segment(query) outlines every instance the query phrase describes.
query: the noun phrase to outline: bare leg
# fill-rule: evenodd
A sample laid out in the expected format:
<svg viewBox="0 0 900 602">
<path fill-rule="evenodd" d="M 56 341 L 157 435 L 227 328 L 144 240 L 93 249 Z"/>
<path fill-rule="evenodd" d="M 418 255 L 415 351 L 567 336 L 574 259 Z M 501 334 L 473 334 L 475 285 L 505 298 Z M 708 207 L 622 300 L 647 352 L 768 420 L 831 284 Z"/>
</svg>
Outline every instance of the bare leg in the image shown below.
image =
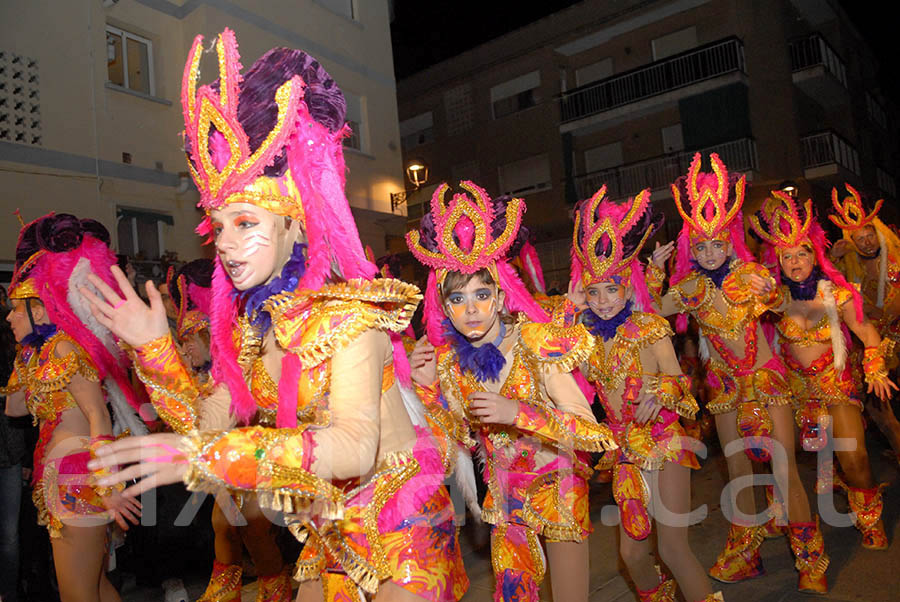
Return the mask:
<svg viewBox="0 0 900 602">
<path fill-rule="evenodd" d="M 658 548 L 661 559 L 671 571 L 686 600 L 690 601 L 703 600 L 713 591 L 708 576 L 690 548 L 688 540 L 688 516 L 691 502 L 690 487 L 690 469 L 675 463 L 665 463 L 664 469 L 650 476 L 651 495 L 658 534 Z M 667 520 L 667 514 L 672 514 L 681 520 Z"/>
<path fill-rule="evenodd" d="M 111 585 L 103 585 L 103 595 L 101 595 L 101 583 L 105 578 L 104 572 L 106 537 L 106 526 L 78 527 L 66 525 L 61 538 L 51 538 L 51 542 L 59 587 L 61 602 L 120 602 L 120 597 Z"/>
<path fill-rule="evenodd" d="M 873 420 L 883 434 L 888 440 L 895 454 L 900 455 L 900 423 L 894 413 L 890 403 L 884 403 L 875 397 L 871 395 L 867 396 L 866 409 Z"/>
<path fill-rule="evenodd" d="M 552 592 L 554 600 L 588 601 L 590 569 L 588 540 L 582 542 L 560 541 L 546 541 L 547 556 L 551 579 Z"/>
<path fill-rule="evenodd" d="M 259 576 L 265 576 L 279 573 L 284 568 L 284 562 L 280 551 L 275 542 L 274 532 L 275 526 L 260 510 L 256 496 L 246 496 L 242 511 L 248 525 L 238 528 L 242 540 L 250 554 Z"/>
<path fill-rule="evenodd" d="M 835 452 L 844 474 L 845 480 L 850 486 L 863 489 L 869 489 L 875 486 L 871 470 L 865 442 L 865 435 L 861 412 L 858 408 L 847 404 L 829 406 L 829 412 L 833 418 L 833 436 L 837 439 L 855 439 L 857 448 L 853 450 Z"/>
<path fill-rule="evenodd" d="M 213 507 L 211 520 L 215 535 L 214 543 L 215 557 L 220 563 L 228 565 L 240 565 L 242 561 L 242 553 L 240 537 L 238 532 L 238 528 L 230 524 L 225 514 L 220 508 L 217 502 Z"/>
<path fill-rule="evenodd" d="M 619 552 L 637 589 L 644 591 L 651 591 L 659 585 L 659 577 L 655 568 L 655 558 L 652 553 L 652 546 L 649 538 L 641 541 L 631 539 L 620 524 L 619 533 Z"/>
<path fill-rule="evenodd" d="M 800 479 L 796 461 L 795 438 L 795 429 L 792 409 L 790 405 L 770 406 L 768 408 L 773 424 L 773 436 L 776 442 L 783 446 L 786 456 L 786 462 L 777 461 L 777 456 L 773 457 L 772 472 L 782 500 L 786 501 L 789 521 L 795 523 L 804 523 L 812 520 L 807 494 Z"/>
<path fill-rule="evenodd" d="M 740 438 L 736 423 L 736 411 L 715 415 L 716 427 L 721 447 L 724 450 L 728 444 Z M 745 477 L 753 474 L 753 469 L 750 458 L 742 451 L 726 457 L 729 482 L 739 477 Z M 756 505 L 752 487 L 746 487 L 738 491 L 735 502 L 738 510 L 745 514 L 752 516 L 756 514 Z"/>
</svg>

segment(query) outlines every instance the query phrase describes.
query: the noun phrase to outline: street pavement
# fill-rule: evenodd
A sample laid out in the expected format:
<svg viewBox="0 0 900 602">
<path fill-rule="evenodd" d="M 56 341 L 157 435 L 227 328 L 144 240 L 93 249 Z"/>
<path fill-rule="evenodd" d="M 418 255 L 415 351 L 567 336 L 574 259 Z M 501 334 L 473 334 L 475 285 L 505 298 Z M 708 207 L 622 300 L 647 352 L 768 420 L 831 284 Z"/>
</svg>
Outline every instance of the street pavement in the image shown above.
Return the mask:
<svg viewBox="0 0 900 602">
<path fill-rule="evenodd" d="M 787 602 L 797 600 L 811 600 L 885 602 L 900 600 L 900 550 L 898 520 L 900 504 L 900 465 L 882 454 L 884 447 L 878 440 L 868 444 L 875 477 L 892 485 L 885 491 L 884 519 L 892 548 L 886 551 L 872 551 L 861 548 L 861 536 L 854 527 L 836 528 L 823 524 L 827 552 L 831 559 L 827 574 L 831 591 L 825 596 L 802 594 L 796 591 L 797 574 L 786 538 L 766 540 L 761 547 L 767 576 L 746 582 L 730 585 L 713 583 L 715 587 L 721 588 L 726 600 L 745 602 Z M 591 561 L 590 602 L 629 602 L 638 599 L 617 552 L 618 528 L 602 525 L 601 514 L 608 517 L 603 508 L 613 503 L 609 484 L 592 482 L 591 505 L 595 529 L 590 542 Z M 728 526 L 719 508 L 720 496 L 726 477 L 724 458 L 719 450 L 711 450 L 701 469 L 694 472 L 692 482 L 693 507 L 707 505 L 708 518 L 689 528 L 690 543 L 702 565 L 709 567 L 725 543 Z M 487 529 L 470 524 L 463 527 L 460 538 L 471 586 L 463 602 L 490 602 L 493 588 Z M 124 602 L 147 602 L 164 600 L 160 588 L 137 588 L 127 582 L 122 591 Z M 799 460 L 801 475 L 811 493 L 815 475 L 815 455 L 802 452 Z M 203 592 L 208 574 L 182 576 L 192 601 Z M 254 602 L 256 593 L 255 581 L 244 585 L 242 600 Z M 838 511 L 847 512 L 846 497 L 836 493 L 834 504 Z M 542 589 L 542 600 L 551 600 L 549 582 L 551 574 Z"/>
</svg>

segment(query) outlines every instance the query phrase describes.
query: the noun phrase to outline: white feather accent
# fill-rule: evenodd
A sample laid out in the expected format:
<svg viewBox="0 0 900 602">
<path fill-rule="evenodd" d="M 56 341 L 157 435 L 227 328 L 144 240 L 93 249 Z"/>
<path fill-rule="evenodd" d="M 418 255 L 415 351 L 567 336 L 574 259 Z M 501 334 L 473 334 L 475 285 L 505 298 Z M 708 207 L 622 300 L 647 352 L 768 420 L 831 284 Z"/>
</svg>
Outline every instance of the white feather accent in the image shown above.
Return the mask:
<svg viewBox="0 0 900 602">
<path fill-rule="evenodd" d="M 888 248 L 884 234 L 880 229 L 876 228 L 876 232 L 878 237 L 880 251 L 879 266 L 879 276 L 876 306 L 883 309 L 888 273 Z"/>
<path fill-rule="evenodd" d="M 93 272 L 88 258 L 82 257 L 77 263 L 70 276 L 67 288 L 67 300 L 74 313 L 108 350 L 113 356 L 117 356 L 119 351 L 112 333 L 93 316 L 88 303 L 81 294 L 79 289 L 83 287 L 99 295 L 99 291 L 89 282 L 88 277 Z M 148 428 L 128 402 L 122 390 L 112 378 L 106 378 L 103 382 L 106 393 L 106 398 L 110 403 L 112 410 L 113 433 L 118 435 L 128 428 L 133 435 L 140 435 L 148 433 Z"/>
<path fill-rule="evenodd" d="M 537 276 L 537 272 L 533 263 L 530 256 L 526 255 L 525 258 L 525 264 L 534 287 L 540 293 L 544 294 L 547 292 L 545 290 L 541 290 L 540 282 Z"/>
<path fill-rule="evenodd" d="M 707 338 L 703 335 L 702 330 L 698 334 L 698 353 L 700 358 L 704 361 L 708 361 L 710 358 L 709 344 Z"/>
<path fill-rule="evenodd" d="M 835 369 L 839 374 L 843 369 L 846 364 L 847 350 L 846 343 L 839 316 L 833 289 L 833 283 L 825 278 L 819 280 L 818 285 L 818 291 L 822 296 L 829 322 L 833 352 L 833 364 Z"/>
<path fill-rule="evenodd" d="M 406 410 L 412 422 L 415 426 L 424 427 L 428 427 L 425 415 L 425 411 L 424 406 L 418 396 L 412 388 L 401 385 L 398 380 L 397 384 Z"/>
<path fill-rule="evenodd" d="M 456 460 L 456 464 L 454 472 L 454 482 L 461 492 L 468 508 L 477 522 L 482 522 L 481 509 L 478 503 L 476 480 L 473 460 L 468 450 L 459 447 Z"/>
</svg>

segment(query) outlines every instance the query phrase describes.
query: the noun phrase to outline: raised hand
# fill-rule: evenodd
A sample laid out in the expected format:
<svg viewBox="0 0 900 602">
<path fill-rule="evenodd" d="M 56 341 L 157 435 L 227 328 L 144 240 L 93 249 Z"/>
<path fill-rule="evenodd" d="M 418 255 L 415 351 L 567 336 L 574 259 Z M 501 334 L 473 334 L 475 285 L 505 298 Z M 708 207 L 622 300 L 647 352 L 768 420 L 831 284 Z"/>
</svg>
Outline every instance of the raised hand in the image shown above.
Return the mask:
<svg viewBox="0 0 900 602">
<path fill-rule="evenodd" d="M 830 251 L 831 257 L 836 260 L 842 258 L 845 254 L 851 250 L 850 242 L 845 239 L 841 239 L 835 242 Z"/>
<path fill-rule="evenodd" d="M 586 295 L 584 290 L 583 283 L 578 279 L 574 284 L 570 281 L 568 288 L 567 297 L 570 302 L 579 310 L 583 310 L 587 308 Z"/>
<path fill-rule="evenodd" d="M 519 410 L 518 402 L 491 392 L 474 392 L 468 398 L 468 412 L 483 423 L 502 424 L 510 425 L 515 423 Z"/>
<path fill-rule="evenodd" d="M 435 348 L 429 343 L 425 335 L 417 341 L 409 359 L 411 370 L 411 377 L 414 382 L 419 385 L 425 387 L 433 385 L 437 378 Z"/>
<path fill-rule="evenodd" d="M 180 482 L 189 469 L 188 452 L 189 447 L 187 437 L 170 433 L 159 433 L 150 435 L 126 437 L 96 449 L 96 458 L 88 463 L 88 468 L 95 471 L 104 467 L 118 471 L 98 479 L 99 486 L 110 486 L 140 478 L 140 481 L 124 490 L 122 494 L 127 497 L 135 497 L 144 492 L 163 485 Z"/>
<path fill-rule="evenodd" d="M 898 386 L 892 381 L 888 379 L 886 379 L 873 382 L 868 385 L 868 393 L 874 393 L 884 403 L 888 403 L 893 396 L 894 392 L 898 390 Z"/>
<path fill-rule="evenodd" d="M 123 298 L 102 280 L 92 274 L 88 278 L 91 283 L 99 292 L 99 296 L 83 286 L 80 290 L 81 294 L 89 303 L 94 317 L 120 339 L 134 347 L 140 346 L 169 333 L 165 310 L 160 294 L 151 281 L 147 280 L 146 287 L 147 296 L 150 302 L 149 306 L 139 297 L 119 267 L 113 265 L 111 272 L 124 296 Z"/>
<path fill-rule="evenodd" d="M 665 269 L 666 262 L 675 250 L 675 241 L 670 241 L 663 245 L 657 242 L 651 256 L 651 262 L 661 269 Z"/>
</svg>

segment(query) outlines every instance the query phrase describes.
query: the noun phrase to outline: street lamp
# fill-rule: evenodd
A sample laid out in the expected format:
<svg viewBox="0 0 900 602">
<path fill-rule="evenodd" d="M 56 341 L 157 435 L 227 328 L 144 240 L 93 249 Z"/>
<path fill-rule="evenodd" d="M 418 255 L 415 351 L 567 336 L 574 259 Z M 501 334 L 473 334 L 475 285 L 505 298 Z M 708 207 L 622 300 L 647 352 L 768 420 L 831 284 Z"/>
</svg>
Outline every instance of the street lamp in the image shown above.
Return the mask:
<svg viewBox="0 0 900 602">
<path fill-rule="evenodd" d="M 408 164 L 406 168 L 407 177 L 414 186 L 417 189 L 426 183 L 428 178 L 428 166 L 423 161 L 416 159 L 412 159 Z"/>
<path fill-rule="evenodd" d="M 794 182 L 790 180 L 786 180 L 779 185 L 779 190 L 787 194 L 792 198 L 795 199 L 798 197 L 799 191 L 798 186 Z"/>
</svg>

